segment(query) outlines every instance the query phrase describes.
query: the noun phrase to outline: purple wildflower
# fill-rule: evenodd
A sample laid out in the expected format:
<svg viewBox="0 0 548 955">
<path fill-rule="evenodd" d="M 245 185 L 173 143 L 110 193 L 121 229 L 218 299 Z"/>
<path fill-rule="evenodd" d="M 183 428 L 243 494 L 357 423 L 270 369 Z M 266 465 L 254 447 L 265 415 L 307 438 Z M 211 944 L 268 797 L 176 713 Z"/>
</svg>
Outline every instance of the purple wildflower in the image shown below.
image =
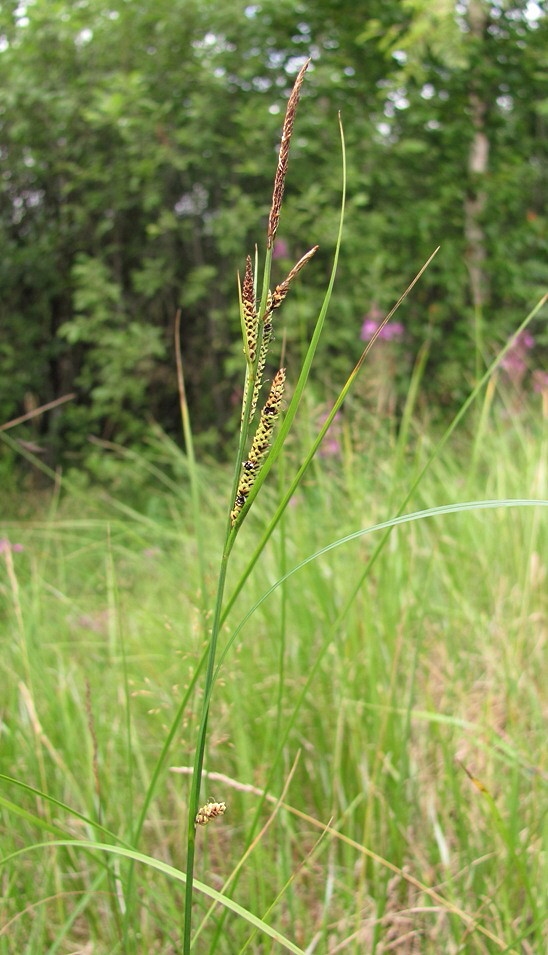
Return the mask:
<svg viewBox="0 0 548 955">
<path fill-rule="evenodd" d="M 527 370 L 527 353 L 535 346 L 535 338 L 525 329 L 516 337 L 508 351 L 501 362 L 501 367 L 506 373 L 510 379 L 515 385 L 520 384 Z"/>
<path fill-rule="evenodd" d="M 342 427 L 341 413 L 337 411 L 325 436 L 318 452 L 320 457 L 329 457 L 336 456 L 341 454 L 341 444 L 340 439 Z M 324 424 L 328 416 L 328 412 L 324 412 L 320 417 L 319 421 L 320 425 Z"/>
<path fill-rule="evenodd" d="M 6 553 L 10 551 L 15 552 L 22 552 L 24 549 L 23 545 L 19 543 L 11 544 L 8 538 L 0 538 L 0 554 Z"/>
<path fill-rule="evenodd" d="M 540 369 L 536 369 L 532 374 L 533 386 L 533 390 L 538 393 L 548 392 L 548 373 Z"/>
<path fill-rule="evenodd" d="M 366 318 L 362 326 L 361 332 L 361 336 L 360 336 L 363 341 L 369 341 L 373 337 L 377 330 L 378 326 L 378 322 L 375 320 L 370 318 Z"/>
<path fill-rule="evenodd" d="M 526 351 L 531 350 L 535 345 L 535 339 L 528 330 L 523 330 L 517 337 L 513 347 L 518 347 Z"/>
<path fill-rule="evenodd" d="M 363 341 L 370 341 L 378 331 L 383 315 L 375 307 L 365 316 L 360 336 Z M 378 335 L 379 339 L 386 341 L 398 341 L 404 336 L 404 326 L 399 322 L 392 322 L 384 326 Z"/>
<path fill-rule="evenodd" d="M 510 349 L 501 361 L 501 367 L 506 371 L 510 378 L 520 377 L 525 373 L 527 366 L 524 356 L 518 350 Z"/>
<path fill-rule="evenodd" d="M 322 444 L 318 453 L 320 457 L 330 457 L 339 455 L 341 452 L 341 446 L 339 441 L 335 438 L 327 438 Z"/>
<path fill-rule="evenodd" d="M 288 258 L 289 254 L 289 250 L 287 242 L 283 239 L 276 239 L 274 243 L 273 252 L 273 259 L 276 260 Z"/>
<path fill-rule="evenodd" d="M 400 340 L 404 335 L 404 328 L 401 322 L 389 322 L 382 330 L 379 337 L 384 340 L 389 341 Z"/>
</svg>

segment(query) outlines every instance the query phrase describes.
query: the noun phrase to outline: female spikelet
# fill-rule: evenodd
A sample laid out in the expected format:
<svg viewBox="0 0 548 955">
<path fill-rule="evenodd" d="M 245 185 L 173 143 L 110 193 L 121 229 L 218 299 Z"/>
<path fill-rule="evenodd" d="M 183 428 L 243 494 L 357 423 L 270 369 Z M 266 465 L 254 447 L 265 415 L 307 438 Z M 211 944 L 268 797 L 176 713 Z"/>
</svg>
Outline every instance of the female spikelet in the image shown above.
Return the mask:
<svg viewBox="0 0 548 955">
<path fill-rule="evenodd" d="M 268 398 L 261 412 L 259 422 L 247 460 L 243 463 L 241 476 L 231 516 L 232 526 L 236 523 L 239 514 L 254 483 L 262 462 L 271 444 L 272 435 L 274 424 L 279 414 L 283 394 L 285 379 L 285 369 L 280 369 L 276 374 L 272 383 Z"/>
<path fill-rule="evenodd" d="M 285 299 L 293 279 L 317 251 L 318 245 L 306 252 L 291 270 L 285 279 L 268 294 L 266 310 L 262 320 L 262 336 L 258 361 L 256 378 L 251 407 L 250 420 L 252 420 L 255 412 L 265 366 L 268 349 L 272 337 L 273 321 L 273 312 L 280 307 Z"/>
</svg>

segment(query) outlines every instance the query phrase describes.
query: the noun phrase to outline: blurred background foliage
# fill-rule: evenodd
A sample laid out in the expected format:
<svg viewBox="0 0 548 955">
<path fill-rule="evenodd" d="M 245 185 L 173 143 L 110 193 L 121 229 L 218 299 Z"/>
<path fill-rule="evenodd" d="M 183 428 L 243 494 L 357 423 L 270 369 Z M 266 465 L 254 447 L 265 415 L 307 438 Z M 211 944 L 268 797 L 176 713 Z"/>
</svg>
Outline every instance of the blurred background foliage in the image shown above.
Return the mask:
<svg viewBox="0 0 548 955">
<path fill-rule="evenodd" d="M 193 425 L 205 448 L 219 454 L 221 439 L 236 427 L 242 372 L 236 277 L 256 242 L 262 254 L 277 146 L 288 91 L 305 56 L 312 56 L 296 124 L 274 273 L 278 282 L 308 247 L 319 242 L 320 251 L 296 284 L 279 318 L 278 344 L 286 334 L 288 378 L 295 380 L 331 266 L 340 204 L 341 168 L 337 114 L 341 111 L 348 153 L 348 199 L 343 256 L 316 373 L 318 402 L 330 397 L 330 384 L 340 385 L 362 350 L 362 323 L 388 310 L 437 244 L 442 251 L 397 316 L 403 327 L 390 365 L 404 389 L 422 343 L 429 347 L 424 401 L 443 412 L 460 401 L 474 378 L 547 287 L 546 216 L 548 93 L 548 21 L 540 5 L 522 0 L 429 1 L 425 0 L 265 0 L 253 4 L 234 0 L 15 0 L 0 3 L 0 363 L 0 421 L 73 391 L 75 400 L 18 429 L 18 437 L 34 440 L 50 464 L 83 463 L 98 451 L 88 437 L 140 446 L 154 421 L 175 437 L 180 429 L 173 346 L 175 312 L 182 308 L 182 346 Z M 523 355 L 537 374 L 545 339 L 539 322 Z"/>
</svg>

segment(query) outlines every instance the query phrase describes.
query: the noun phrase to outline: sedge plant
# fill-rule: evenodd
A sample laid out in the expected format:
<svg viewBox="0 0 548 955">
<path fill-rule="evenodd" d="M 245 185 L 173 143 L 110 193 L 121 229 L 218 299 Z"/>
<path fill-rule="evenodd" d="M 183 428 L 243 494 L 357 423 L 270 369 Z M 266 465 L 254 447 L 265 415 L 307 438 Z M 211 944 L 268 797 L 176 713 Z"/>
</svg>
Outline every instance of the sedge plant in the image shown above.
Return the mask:
<svg viewBox="0 0 548 955">
<path fill-rule="evenodd" d="M 283 125 L 266 236 L 266 249 L 260 291 L 257 278 L 258 255 L 247 257 L 243 279 L 239 284 L 240 315 L 245 361 L 245 377 L 239 437 L 225 538 L 218 572 L 216 597 L 206 651 L 202 710 L 198 729 L 188 809 L 187 860 L 183 938 L 185 955 L 192 949 L 193 886 L 197 831 L 227 810 L 224 801 L 212 801 L 201 805 L 201 789 L 211 696 L 218 671 L 217 651 L 220 632 L 228 614 L 308 468 L 332 422 L 352 386 L 369 351 L 400 304 L 431 261 L 431 256 L 393 308 L 379 325 L 339 394 L 308 454 L 290 482 L 281 502 L 258 543 L 246 570 L 229 599 L 225 603 L 225 592 L 230 556 L 242 525 L 270 470 L 279 457 L 303 395 L 329 306 L 336 273 L 343 227 L 346 175 L 344 137 L 340 126 L 343 163 L 342 201 L 338 236 L 330 279 L 310 343 L 282 425 L 274 438 L 274 429 L 282 407 L 286 375 L 285 367 L 279 368 L 272 379 L 266 400 L 257 415 L 277 310 L 283 305 L 292 283 L 317 250 L 316 244 L 294 265 L 284 280 L 271 290 L 270 280 L 273 249 L 280 218 L 293 127 L 303 81 L 309 64 L 308 59 L 297 75 L 287 106 Z M 237 635 L 233 634 L 223 652 L 223 658 Z M 191 434 L 186 426 L 185 433 L 188 441 Z M 181 370 L 180 383 L 184 387 Z"/>
<path fill-rule="evenodd" d="M 298 74 L 288 101 L 283 127 L 267 231 L 267 244 L 260 297 L 257 286 L 257 254 L 254 268 L 251 257 L 247 257 L 245 272 L 240 288 L 240 311 L 245 360 L 245 379 L 239 441 L 224 545 L 220 563 L 217 589 L 207 655 L 202 712 L 198 732 L 189 802 L 187 848 L 187 863 L 184 920 L 184 954 L 190 954 L 192 935 L 193 881 L 197 826 L 207 824 L 213 816 L 224 813 L 225 803 L 210 803 L 200 807 L 200 797 L 211 693 L 213 688 L 218 640 L 223 619 L 223 606 L 229 558 L 239 530 L 267 472 L 267 457 L 273 462 L 276 452 L 272 445 L 273 428 L 281 410 L 285 381 L 285 368 L 280 368 L 274 377 L 265 403 L 260 412 L 253 436 L 252 429 L 260 398 L 275 315 L 285 299 L 294 278 L 314 254 L 317 247 L 312 248 L 294 267 L 283 282 L 270 291 L 270 278 L 273 249 L 280 217 L 293 127 L 302 84 L 310 61 L 306 61 Z"/>
</svg>

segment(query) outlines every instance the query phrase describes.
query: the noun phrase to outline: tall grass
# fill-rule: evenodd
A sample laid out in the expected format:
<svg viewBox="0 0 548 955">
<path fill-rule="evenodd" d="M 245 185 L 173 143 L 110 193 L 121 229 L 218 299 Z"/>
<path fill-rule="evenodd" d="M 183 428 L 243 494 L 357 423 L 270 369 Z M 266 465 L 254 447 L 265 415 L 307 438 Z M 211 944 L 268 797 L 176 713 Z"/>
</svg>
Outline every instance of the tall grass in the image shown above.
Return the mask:
<svg viewBox="0 0 548 955">
<path fill-rule="evenodd" d="M 289 431 L 300 403 L 306 419 L 306 381 L 331 294 L 336 265 L 304 366 L 276 437 L 270 426 L 278 411 L 278 396 L 259 398 L 253 425 L 254 384 L 261 377 L 261 335 L 268 338 L 270 265 L 302 72 L 288 108 L 269 221 L 262 291 L 242 283 L 241 302 L 247 382 L 240 442 L 232 478 L 221 468 L 196 462 L 179 366 L 187 454 L 157 435 L 154 449 L 163 466 L 132 460 L 148 471 L 149 513 L 115 496 L 53 496 L 49 514 L 3 526 L 5 645 L 1 660 L 3 901 L 0 952 L 268 952 L 540 952 L 548 944 L 545 737 L 543 690 L 546 680 L 545 529 L 541 523 L 547 459 L 545 422 L 535 408 L 509 421 L 489 370 L 444 436 L 435 439 L 413 408 L 421 377 L 418 365 L 400 425 L 358 414 L 343 418 L 339 446 L 331 456 L 313 458 L 363 362 L 351 373 L 317 439 L 308 441 L 305 427 Z M 473 431 L 455 430 L 473 401 L 482 401 Z M 199 818 L 226 804 L 226 812 L 197 828 Z M 285 294 L 307 257 L 288 276 Z M 168 477 L 169 471 L 185 475 L 178 485 Z"/>
</svg>

